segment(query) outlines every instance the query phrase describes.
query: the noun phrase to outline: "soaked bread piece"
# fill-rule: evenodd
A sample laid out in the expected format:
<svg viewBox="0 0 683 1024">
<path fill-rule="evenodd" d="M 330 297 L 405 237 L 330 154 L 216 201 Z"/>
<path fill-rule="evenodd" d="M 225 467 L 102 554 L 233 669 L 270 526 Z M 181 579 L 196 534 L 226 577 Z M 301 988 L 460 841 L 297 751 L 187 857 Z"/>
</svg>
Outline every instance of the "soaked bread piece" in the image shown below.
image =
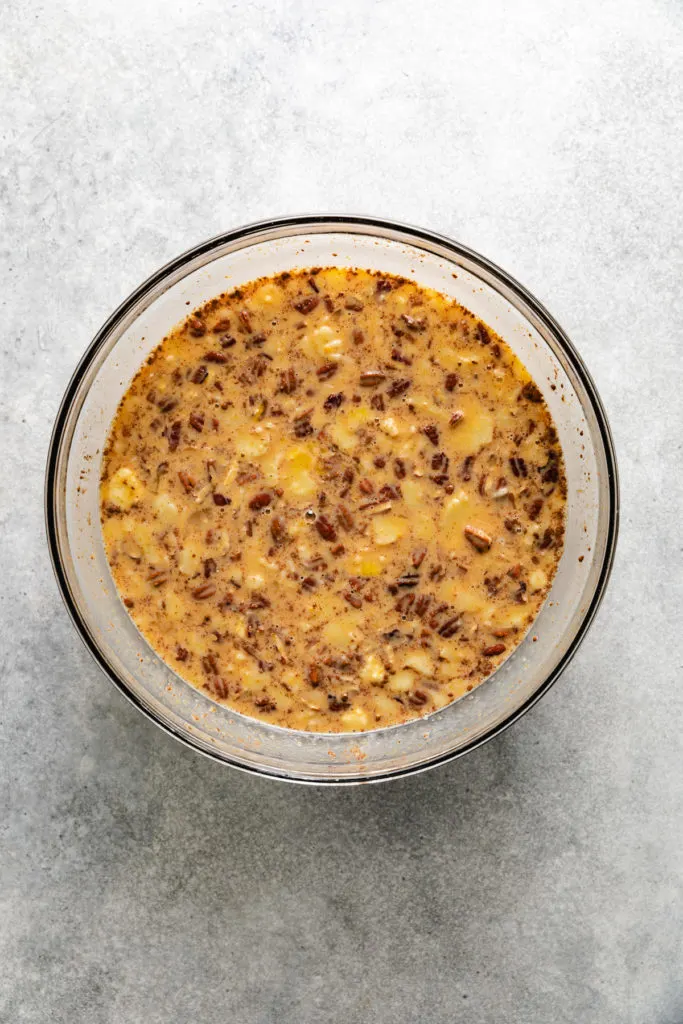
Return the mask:
<svg viewBox="0 0 683 1024">
<path fill-rule="evenodd" d="M 274 724 L 309 731 L 360 731 L 402 723 L 444 706 L 479 684 L 514 650 L 537 615 L 555 573 L 563 545 L 566 482 L 557 434 L 539 389 L 503 340 L 462 306 L 413 282 L 363 270 L 315 269 L 260 279 L 195 311 L 160 343 L 126 392 L 112 426 L 101 479 L 102 530 L 112 575 L 133 621 L 154 649 L 184 679 L 236 710 Z"/>
</svg>

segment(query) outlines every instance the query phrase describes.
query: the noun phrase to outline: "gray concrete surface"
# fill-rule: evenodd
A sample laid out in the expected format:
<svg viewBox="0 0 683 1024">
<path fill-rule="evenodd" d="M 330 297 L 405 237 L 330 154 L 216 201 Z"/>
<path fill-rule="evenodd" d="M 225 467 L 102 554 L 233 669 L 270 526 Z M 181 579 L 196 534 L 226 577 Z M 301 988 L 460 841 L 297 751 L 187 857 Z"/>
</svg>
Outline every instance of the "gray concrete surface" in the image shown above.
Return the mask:
<svg viewBox="0 0 683 1024">
<path fill-rule="evenodd" d="M 683 682 L 681 676 L 681 213 L 683 8 L 667 0 L 463 2 L 280 2 L 4 0 L 0 23 L 2 441 L 0 1021 L 9 1023 L 270 1024 L 464 1022 L 679 1024 L 683 1019 Z M 623 532 L 611 588 L 589 639 L 559 685 L 514 729 L 458 764 L 384 787 L 322 792 L 249 778 L 193 756 L 142 719 L 95 670 L 66 618 L 48 564 L 42 524 L 43 468 L 51 421 L 74 365 L 100 323 L 127 293 L 162 262 L 215 232 L 261 217 L 304 210 L 366 212 L 407 220 L 451 234 L 505 266 L 545 302 L 572 336 L 595 376 L 613 423 L 623 478 Z"/>
</svg>

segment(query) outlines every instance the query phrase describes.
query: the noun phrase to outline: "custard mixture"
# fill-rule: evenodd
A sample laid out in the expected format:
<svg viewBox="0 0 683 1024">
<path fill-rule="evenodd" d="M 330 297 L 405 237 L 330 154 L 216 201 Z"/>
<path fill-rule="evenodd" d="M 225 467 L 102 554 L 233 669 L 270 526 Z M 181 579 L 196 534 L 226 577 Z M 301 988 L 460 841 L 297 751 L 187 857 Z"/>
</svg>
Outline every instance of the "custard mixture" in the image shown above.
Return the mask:
<svg viewBox="0 0 683 1024">
<path fill-rule="evenodd" d="M 562 554 L 566 484 L 557 434 L 539 389 L 501 337 L 462 306 L 409 280 L 366 271 L 312 268 L 255 281 L 194 311 L 163 340 L 134 379 L 117 410 L 105 454 L 101 484 L 102 530 L 112 575 L 128 612 L 144 637 L 175 672 L 222 704 L 272 724 L 308 731 L 362 731 L 401 723 L 441 708 L 482 682 L 515 649 L 539 612 Z"/>
</svg>

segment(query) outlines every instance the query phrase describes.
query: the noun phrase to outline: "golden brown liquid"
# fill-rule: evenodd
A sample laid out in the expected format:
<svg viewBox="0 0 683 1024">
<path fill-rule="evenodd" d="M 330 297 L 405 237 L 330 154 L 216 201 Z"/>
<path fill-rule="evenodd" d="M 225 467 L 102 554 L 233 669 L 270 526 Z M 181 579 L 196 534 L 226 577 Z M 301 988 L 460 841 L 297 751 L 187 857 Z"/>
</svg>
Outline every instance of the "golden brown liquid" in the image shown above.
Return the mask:
<svg viewBox="0 0 683 1024">
<path fill-rule="evenodd" d="M 357 731 L 397 724 L 444 706 L 484 680 L 523 638 L 544 600 L 561 555 L 566 491 L 562 457 L 553 423 L 537 387 L 504 341 L 461 306 L 410 281 L 357 270 L 313 269 L 254 282 L 195 311 L 160 344 L 126 392 L 112 426 L 101 483 L 102 528 L 112 575 L 133 620 L 155 650 L 185 679 L 236 710 L 282 726 L 315 731 Z"/>
</svg>

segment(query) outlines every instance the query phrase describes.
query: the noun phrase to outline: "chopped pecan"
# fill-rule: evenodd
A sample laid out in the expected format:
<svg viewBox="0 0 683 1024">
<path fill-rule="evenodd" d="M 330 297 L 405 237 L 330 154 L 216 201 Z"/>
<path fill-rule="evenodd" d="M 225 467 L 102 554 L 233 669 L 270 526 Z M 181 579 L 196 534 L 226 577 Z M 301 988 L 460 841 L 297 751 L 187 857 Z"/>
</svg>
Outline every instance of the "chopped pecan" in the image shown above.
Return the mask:
<svg viewBox="0 0 683 1024">
<path fill-rule="evenodd" d="M 354 519 L 347 507 L 341 504 L 338 509 L 338 519 L 340 524 L 347 530 L 351 530 L 354 525 Z"/>
<path fill-rule="evenodd" d="M 323 408 L 328 412 L 340 407 L 344 400 L 344 394 L 342 392 L 330 394 L 323 403 Z"/>
<path fill-rule="evenodd" d="M 455 615 L 438 627 L 437 633 L 444 638 L 450 638 L 458 631 L 461 621 L 460 615 Z"/>
<path fill-rule="evenodd" d="M 369 370 L 361 372 L 359 384 L 364 387 L 375 387 L 382 383 L 386 380 L 386 375 L 382 372 L 378 370 Z"/>
<path fill-rule="evenodd" d="M 194 316 L 188 319 L 187 324 L 190 333 L 195 337 L 199 337 L 205 334 L 206 330 L 206 326 L 198 316 Z"/>
<path fill-rule="evenodd" d="M 273 494 L 268 491 L 262 491 L 255 495 L 249 502 L 249 508 L 253 510 L 260 510 L 265 508 L 270 505 L 273 499 Z"/>
<path fill-rule="evenodd" d="M 204 419 L 204 415 L 200 413 L 196 413 L 192 412 L 189 417 L 189 423 L 192 428 L 198 432 L 202 432 L 205 420 Z"/>
<path fill-rule="evenodd" d="M 293 308 L 304 315 L 309 313 L 316 308 L 320 301 L 318 297 L 314 295 L 315 296 L 307 296 L 298 301 L 293 303 Z"/>
<path fill-rule="evenodd" d="M 167 436 L 169 448 L 169 451 L 175 451 L 178 447 L 181 436 L 181 421 L 175 421 L 171 426 L 168 432 Z"/>
<path fill-rule="evenodd" d="M 292 368 L 289 368 L 280 374 L 280 381 L 278 389 L 278 393 L 291 394 L 296 390 L 297 384 L 297 378 L 295 372 Z"/>
<path fill-rule="evenodd" d="M 270 528 L 271 536 L 276 544 L 282 544 L 287 538 L 287 533 L 285 519 L 281 516 L 277 515 L 272 518 Z"/>
<path fill-rule="evenodd" d="M 199 365 L 195 370 L 191 377 L 191 382 L 196 384 L 200 384 L 204 382 L 208 375 L 208 371 L 204 365 Z"/>
<path fill-rule="evenodd" d="M 317 377 L 321 380 L 328 380 L 336 374 L 339 368 L 338 363 L 332 361 L 328 361 L 316 370 Z"/>
<path fill-rule="evenodd" d="M 338 697 L 333 694 L 327 694 L 328 704 L 328 709 L 332 711 L 341 711 L 347 709 L 349 706 L 349 697 L 345 694 L 339 697 Z"/>
<path fill-rule="evenodd" d="M 178 472 L 179 479 L 186 493 L 189 493 L 195 485 L 196 481 L 186 471 L 182 470 Z"/>
<path fill-rule="evenodd" d="M 490 344 L 491 338 L 488 330 L 484 324 L 480 321 L 477 326 L 476 333 L 479 340 L 482 344 L 486 345 Z"/>
<path fill-rule="evenodd" d="M 542 394 L 538 386 L 532 381 L 528 381 L 522 388 L 520 393 L 523 398 L 533 403 L 540 403 L 544 400 Z"/>
<path fill-rule="evenodd" d="M 147 581 L 151 583 L 153 587 L 157 588 L 169 581 L 169 573 L 163 569 L 152 569 L 147 576 Z"/>
<path fill-rule="evenodd" d="M 408 614 L 410 612 L 415 601 L 415 595 L 411 593 L 405 593 L 397 600 L 395 607 L 397 611 L 404 615 Z"/>
<path fill-rule="evenodd" d="M 421 547 L 414 550 L 412 554 L 412 563 L 415 568 L 419 568 L 422 564 L 426 555 L 426 547 Z"/>
<path fill-rule="evenodd" d="M 462 385 L 462 379 L 455 371 L 447 374 L 444 382 L 444 386 L 447 391 L 452 392 L 457 387 Z"/>
<path fill-rule="evenodd" d="M 387 390 L 387 395 L 390 397 L 396 397 L 402 394 L 408 390 L 412 383 L 410 379 L 405 378 L 403 379 L 395 379 L 390 385 Z"/>
<path fill-rule="evenodd" d="M 461 470 L 461 478 L 465 481 L 470 481 L 472 473 L 472 468 L 475 458 L 472 454 L 471 456 L 467 456 L 463 463 Z"/>
<path fill-rule="evenodd" d="M 422 428 L 422 431 L 427 437 L 434 446 L 438 446 L 439 442 L 439 432 L 437 426 L 434 424 L 429 424 Z"/>
<path fill-rule="evenodd" d="M 423 317 L 419 318 L 415 318 L 405 313 L 401 314 L 401 318 L 407 326 L 409 330 L 416 332 L 423 332 L 426 328 L 426 319 Z"/>
<path fill-rule="evenodd" d="M 518 477 L 527 477 L 528 473 L 526 462 L 522 457 L 514 456 L 509 459 L 509 463 L 514 476 Z"/>
<path fill-rule="evenodd" d="M 216 591 L 216 587 L 214 583 L 210 582 L 207 582 L 195 588 L 191 591 L 192 596 L 197 600 L 203 600 L 214 595 Z"/>
<path fill-rule="evenodd" d="M 504 519 L 504 525 L 507 530 L 512 533 L 521 533 L 523 529 L 522 524 L 516 519 L 512 517 L 508 517 Z"/>
<path fill-rule="evenodd" d="M 315 525 L 318 532 L 323 539 L 331 542 L 337 540 L 337 532 L 332 522 L 324 515 L 318 515 Z"/>
<path fill-rule="evenodd" d="M 239 311 L 238 316 L 243 331 L 249 334 L 251 334 L 253 330 L 250 314 L 247 310 L 243 309 L 244 310 Z"/>
<path fill-rule="evenodd" d="M 477 551 L 484 552 L 489 550 L 493 542 L 492 538 L 483 530 L 475 526 L 467 525 L 464 528 L 464 533 L 467 539 Z"/>
</svg>

